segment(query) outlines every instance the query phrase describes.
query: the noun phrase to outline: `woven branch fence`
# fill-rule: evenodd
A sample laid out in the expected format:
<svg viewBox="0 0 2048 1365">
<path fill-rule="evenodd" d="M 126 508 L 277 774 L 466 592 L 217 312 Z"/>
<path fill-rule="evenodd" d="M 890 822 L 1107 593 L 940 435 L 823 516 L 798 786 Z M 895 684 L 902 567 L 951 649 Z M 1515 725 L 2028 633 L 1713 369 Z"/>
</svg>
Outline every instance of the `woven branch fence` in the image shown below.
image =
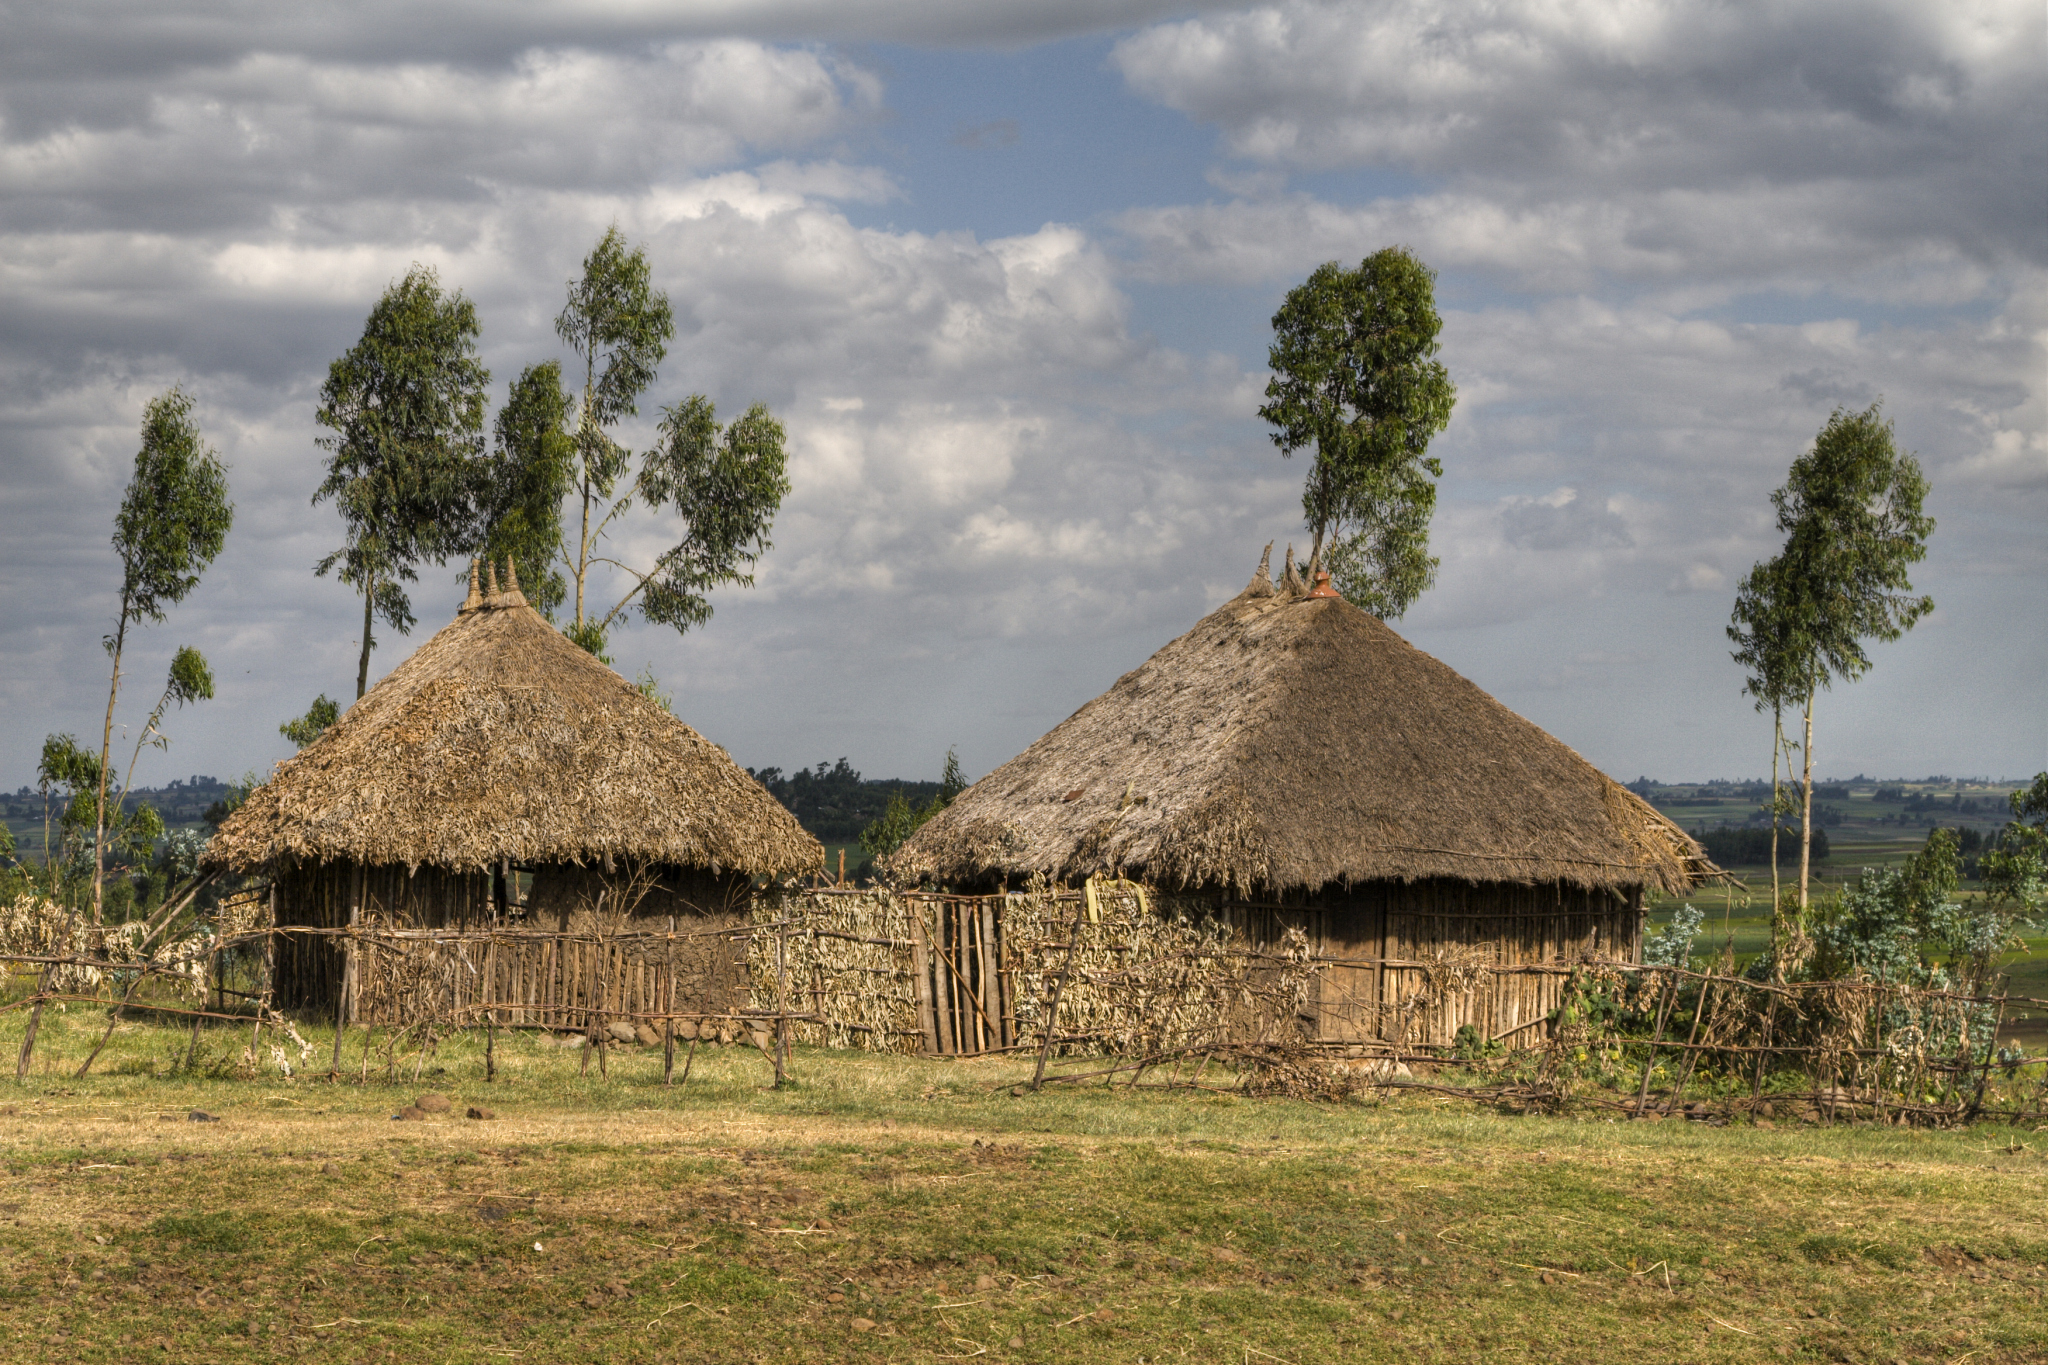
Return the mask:
<svg viewBox="0 0 2048 1365">
<path fill-rule="evenodd" d="M 90 951 L 74 922 L 15 905 L 0 922 L 0 962 L 37 976 L 34 992 L 0 1009 L 32 1012 L 16 1071 L 25 1077 L 43 1004 L 60 1000 L 113 1004 L 108 1031 L 151 979 L 192 1004 L 148 1003 L 159 1014 L 203 1020 L 249 1026 L 245 1066 L 261 1067 L 263 1030 L 274 1068 L 318 1069 L 310 1047 L 272 998 L 270 964 L 283 943 L 339 939 L 415 1009 L 381 1024 L 386 1074 L 407 1054 L 417 1069 L 439 1041 L 461 1030 L 483 1029 L 490 1069 L 496 1030 L 526 1024 L 579 1031 L 602 1070 L 612 1040 L 661 1044 L 670 1078 L 677 1044 L 752 1042 L 783 1080 L 791 1044 L 954 1056 L 1035 1053 L 1034 1085 L 1085 1080 L 1324 1096 L 1405 1086 L 1526 1108 L 1584 1104 L 1637 1114 L 1674 1112 L 1688 1097 L 1704 1097 L 1718 1114 L 1786 1106 L 1810 1118 L 1942 1123 L 1985 1117 L 2041 1119 L 2044 1086 L 2027 1078 L 2045 1059 L 1997 1058 L 1994 1041 L 2008 1010 L 2048 1008 L 2044 999 L 1935 990 L 1865 978 L 1776 985 L 1725 972 L 1607 961 L 1496 964 L 1470 945 L 1411 960 L 1318 956 L 1297 930 L 1260 945 L 1212 915 L 1128 882 L 1091 882 L 1076 890 L 1038 886 L 997 898 L 872 890 L 769 888 L 743 925 L 551 935 L 524 929 L 269 926 L 262 889 L 227 901 L 212 933 L 151 945 L 146 932 L 122 925 Z M 654 989 L 623 1003 L 601 977 L 534 1020 L 529 1002 L 493 996 L 495 954 L 531 950 L 539 939 L 652 974 Z M 1423 1019 L 1508 977 L 1552 976 L 1561 1005 L 1537 1026 L 1448 1048 L 1418 1044 Z M 1331 1002 L 1317 991 L 1324 973 L 1367 965 L 1399 968 L 1420 985 L 1347 1021 L 1346 1042 L 1329 1040 Z M 683 998 L 661 965 L 713 947 L 743 967 L 742 992 L 713 1009 Z M 256 988 L 230 1013 L 217 963 L 236 951 L 257 962 Z M 344 1030 L 338 1027 L 327 1073 L 341 1074 Z M 368 1077 L 373 1028 L 360 1030 L 362 1077 Z"/>
</svg>

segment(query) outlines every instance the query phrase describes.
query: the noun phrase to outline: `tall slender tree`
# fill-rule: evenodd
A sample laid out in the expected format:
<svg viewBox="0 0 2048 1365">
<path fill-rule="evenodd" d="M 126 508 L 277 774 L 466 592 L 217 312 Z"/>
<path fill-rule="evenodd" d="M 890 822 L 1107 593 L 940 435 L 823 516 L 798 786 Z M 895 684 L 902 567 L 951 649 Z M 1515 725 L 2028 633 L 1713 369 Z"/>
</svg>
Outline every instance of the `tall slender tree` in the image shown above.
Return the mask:
<svg viewBox="0 0 2048 1365">
<path fill-rule="evenodd" d="M 205 443 L 192 416 L 193 399 L 176 386 L 146 405 L 133 473 L 117 515 L 112 543 L 123 568 L 116 629 L 103 640 L 113 664 L 96 779 L 92 926 L 96 935 L 101 924 L 104 886 L 103 850 L 109 822 L 107 783 L 114 714 L 120 689 L 123 655 L 130 625 L 164 621 L 168 608 L 186 598 L 223 546 L 233 518 L 225 469 L 214 450 Z"/>
<path fill-rule="evenodd" d="M 1794 661 L 1780 676 L 1802 709 L 1801 836 L 1798 912 L 1803 925 L 1810 905 L 1815 700 L 1819 691 L 1863 676 L 1873 666 L 1863 643 L 1896 640 L 1934 607 L 1931 597 L 1913 594 L 1909 567 L 1923 559 L 1935 522 L 1922 509 L 1929 485 L 1915 457 L 1897 450 L 1893 425 L 1875 404 L 1859 413 L 1836 408 L 1816 438 L 1812 449 L 1793 461 L 1786 483 L 1772 494 L 1778 528 L 1787 538 L 1768 571 L 1771 606 L 1765 617 Z"/>
<path fill-rule="evenodd" d="M 1434 303 L 1434 273 L 1405 248 L 1389 247 L 1366 258 L 1355 271 L 1327 262 L 1289 293 L 1272 321 L 1275 338 L 1268 354 L 1272 377 L 1258 415 L 1275 428 L 1270 438 L 1286 457 L 1301 449 L 1314 452 L 1303 495 L 1304 517 L 1314 539 L 1310 563 L 1328 566 L 1340 592 L 1378 616 L 1397 619 L 1433 581 L 1439 561 L 1428 554 L 1428 534 L 1442 462 L 1427 454 L 1430 441 L 1448 425 L 1456 390 L 1437 355 L 1441 321 Z"/>
<path fill-rule="evenodd" d="M 608 630 L 636 609 L 649 621 L 687 631 L 712 615 L 707 593 L 718 585 L 752 585 L 751 568 L 769 547 L 773 519 L 788 491 L 784 427 L 757 402 L 729 425 L 720 426 L 712 400 L 698 394 L 662 411 L 657 444 L 643 454 L 631 484 L 621 494 L 617 486 L 632 465 L 632 453 L 614 439 L 608 428 L 636 412 L 637 399 L 653 381 L 674 327 L 667 297 L 653 286 L 645 253 L 612 227 L 585 260 L 583 278 L 573 282 L 556 330 L 585 362 L 584 383 L 577 410 L 571 494 L 580 504 L 578 540 L 562 550 L 574 591 L 574 617 L 566 634 L 602 658 Z M 649 561 L 631 563 L 606 553 L 609 531 L 636 504 L 673 515 L 679 525 L 676 542 Z M 622 574 L 628 586 L 608 608 L 596 597 L 592 571 L 600 565 Z M 547 406 L 536 394 L 531 407 L 539 414 Z"/>
<path fill-rule="evenodd" d="M 361 594 L 365 610 L 356 696 L 365 692 L 377 618 L 404 635 L 414 619 L 404 583 L 417 581 L 417 564 L 470 553 L 478 541 L 484 468 L 484 421 L 488 373 L 475 355 L 479 329 L 474 306 L 460 291 L 445 292 L 433 268 L 416 264 L 372 309 L 359 341 L 331 365 L 315 418 L 332 433 L 316 443 L 331 453 L 313 504 L 332 499 L 344 520 L 345 543 L 315 566 L 322 577 L 331 571 Z"/>
<path fill-rule="evenodd" d="M 1772 885 L 1772 964 L 1776 979 L 1781 980 L 1786 962 L 1794 955 L 1793 925 L 1783 908 L 1778 840 L 1787 810 L 1781 790 L 1781 762 L 1787 755 L 1783 722 L 1786 709 L 1797 706 L 1810 690 L 1806 674 L 1811 654 L 1798 612 L 1798 602 L 1786 589 L 1784 563 L 1776 559 L 1756 564 L 1741 584 L 1727 634 L 1735 646 L 1731 656 L 1748 671 L 1743 690 L 1753 698 L 1757 711 L 1769 710 L 1773 717 L 1773 748 L 1770 850 Z"/>
<path fill-rule="evenodd" d="M 584 362 L 585 374 L 576 416 L 574 490 L 580 502 L 579 538 L 573 554 L 565 555 L 574 585 L 574 618 L 569 634 L 592 653 L 602 653 L 604 628 L 587 619 L 586 601 L 589 573 L 608 525 L 630 505 L 630 497 L 605 507 L 631 459 L 631 452 L 615 440 L 610 431 L 621 419 L 637 415 L 637 398 L 652 384 L 675 329 L 667 294 L 654 287 L 644 248 L 630 246 L 614 224 L 585 258 L 581 278 L 569 282 L 567 303 L 555 322 L 556 331 Z"/>
</svg>

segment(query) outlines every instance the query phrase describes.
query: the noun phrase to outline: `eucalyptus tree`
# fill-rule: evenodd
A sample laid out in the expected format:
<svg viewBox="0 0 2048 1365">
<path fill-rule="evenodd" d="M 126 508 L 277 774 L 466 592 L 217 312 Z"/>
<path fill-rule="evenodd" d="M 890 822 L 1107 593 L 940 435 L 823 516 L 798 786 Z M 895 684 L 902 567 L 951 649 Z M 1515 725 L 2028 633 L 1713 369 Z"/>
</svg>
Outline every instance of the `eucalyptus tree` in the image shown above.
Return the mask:
<svg viewBox="0 0 2048 1365">
<path fill-rule="evenodd" d="M 141 728 L 123 779 L 121 791 L 101 823 L 103 845 L 136 861 L 147 861 L 166 831 L 158 811 L 146 805 L 130 812 L 126 805 L 143 748 L 168 749 L 169 739 L 161 727 L 169 708 L 212 699 L 215 694 L 214 680 L 204 656 L 194 647 L 182 646 L 176 651 L 167 671 L 164 689 Z"/>
<path fill-rule="evenodd" d="M 68 864 L 85 831 L 96 825 L 102 766 L 98 755 L 87 746 L 81 746 L 72 734 L 46 734 L 37 770 L 38 785 L 44 810 L 43 852 L 44 870 L 50 881 L 49 893 L 53 900 L 60 896 L 62 869 Z M 56 798 L 58 843 L 53 851 L 51 840 L 53 794 Z"/>
<path fill-rule="evenodd" d="M 574 616 L 568 635 L 601 658 L 609 628 L 636 609 L 649 621 L 687 631 L 712 615 L 707 593 L 719 585 L 751 586 L 752 567 L 769 547 L 773 519 L 788 491 L 784 427 L 758 402 L 730 424 L 720 426 L 712 400 L 698 394 L 662 411 L 657 443 L 644 454 L 629 487 L 618 489 L 632 462 L 632 453 L 613 438 L 608 428 L 637 412 L 637 398 L 652 384 L 674 327 L 667 297 L 653 286 L 644 249 L 631 247 L 613 226 L 590 253 L 555 327 L 584 361 L 584 383 L 577 409 L 571 493 L 580 503 L 579 540 L 562 554 L 574 588 Z M 605 553 L 610 530 L 636 504 L 673 517 L 675 542 L 650 561 L 629 562 Z M 609 607 L 593 600 L 592 570 L 599 564 L 620 572 L 629 586 Z M 534 411 L 546 407 L 536 394 Z"/>
<path fill-rule="evenodd" d="M 560 362 L 548 361 L 527 368 L 511 386 L 494 424 L 495 441 L 487 476 L 482 553 L 493 561 L 509 557 L 521 568 L 523 594 L 550 619 L 566 595 L 566 584 L 557 561 L 563 550 L 561 523 L 562 505 L 575 483 L 578 445 L 569 423 L 576 402 L 562 387 Z"/>
<path fill-rule="evenodd" d="M 653 383 L 674 331 L 672 312 L 666 293 L 654 287 L 644 248 L 630 246 L 614 224 L 585 258 L 581 278 L 569 282 L 567 302 L 555 322 L 556 332 L 584 362 L 584 379 L 576 414 L 573 490 L 580 501 L 579 538 L 573 554 L 565 554 L 574 586 L 574 619 L 569 634 L 593 653 L 602 653 L 604 626 L 587 619 L 586 596 L 590 571 L 611 521 L 630 506 L 630 496 L 606 506 L 630 463 L 631 452 L 615 440 L 609 430 L 621 420 L 638 414 L 637 399 Z"/>
<path fill-rule="evenodd" d="M 1810 651 L 1799 614 L 1799 601 L 1787 590 L 1785 565 L 1778 558 L 1754 565 L 1740 586 L 1727 635 L 1735 646 L 1731 657 L 1749 671 L 1742 690 L 1753 699 L 1757 711 L 1769 710 L 1773 717 L 1773 743 L 1770 858 L 1772 881 L 1772 963 L 1781 980 L 1783 966 L 1792 955 L 1791 926 L 1783 912 L 1778 847 L 1784 817 L 1789 814 L 1781 789 L 1781 763 L 1788 755 L 1783 727 L 1786 710 L 1797 707 L 1809 690 Z"/>
<path fill-rule="evenodd" d="M 193 399 L 176 386 L 146 405 L 132 475 L 116 517 L 112 542 L 123 569 L 115 630 L 103 640 L 113 665 L 96 771 L 92 922 L 96 933 L 100 923 L 104 887 L 103 850 L 109 822 L 107 784 L 114 715 L 121 683 L 123 655 L 130 626 L 165 620 L 168 608 L 186 598 L 222 548 L 233 519 L 224 465 L 203 439 L 192 415 Z"/>
<path fill-rule="evenodd" d="M 415 621 L 404 583 L 416 581 L 418 563 L 468 554 L 477 544 L 484 466 L 484 418 L 489 375 L 475 354 L 479 328 L 473 303 L 459 291 L 445 292 L 434 269 L 417 264 L 374 305 L 358 342 L 330 365 L 315 418 L 332 433 L 316 442 L 330 454 L 313 504 L 332 499 L 345 522 L 345 542 L 315 567 L 321 577 L 331 572 L 363 596 L 364 620 L 356 695 L 365 693 L 377 618 L 404 635 Z"/>
<path fill-rule="evenodd" d="M 279 734 L 293 742 L 296 748 L 302 750 L 313 742 L 338 721 L 340 712 L 339 704 L 321 692 L 304 715 L 282 723 L 279 727 Z"/>
<path fill-rule="evenodd" d="M 1778 529 L 1787 539 L 1769 568 L 1771 640 L 1781 642 L 1790 659 L 1777 681 L 1802 710 L 1801 845 L 1798 908 L 1803 923 L 1809 906 L 1815 701 L 1820 690 L 1862 677 L 1873 666 L 1864 642 L 1897 640 L 1934 606 L 1931 597 L 1913 594 L 1909 567 L 1923 559 L 1935 522 L 1922 511 L 1929 485 L 1916 458 L 1897 449 L 1893 425 L 1875 404 L 1859 413 L 1836 408 L 1807 452 L 1793 461 L 1786 483 L 1771 495 Z"/>
<path fill-rule="evenodd" d="M 1398 618 L 1433 582 L 1439 561 L 1428 553 L 1428 535 L 1442 463 L 1427 453 L 1431 440 L 1447 426 L 1455 403 L 1456 390 L 1437 354 L 1441 321 L 1434 302 L 1434 273 L 1405 248 L 1389 247 L 1370 255 L 1353 271 L 1329 261 L 1288 294 L 1272 321 L 1275 338 L 1268 355 L 1272 375 L 1259 416 L 1275 428 L 1269 437 L 1285 456 L 1312 449 L 1314 459 L 1305 481 L 1302 509 L 1313 538 L 1311 565 L 1322 563 L 1344 595 L 1382 618 Z"/>
</svg>

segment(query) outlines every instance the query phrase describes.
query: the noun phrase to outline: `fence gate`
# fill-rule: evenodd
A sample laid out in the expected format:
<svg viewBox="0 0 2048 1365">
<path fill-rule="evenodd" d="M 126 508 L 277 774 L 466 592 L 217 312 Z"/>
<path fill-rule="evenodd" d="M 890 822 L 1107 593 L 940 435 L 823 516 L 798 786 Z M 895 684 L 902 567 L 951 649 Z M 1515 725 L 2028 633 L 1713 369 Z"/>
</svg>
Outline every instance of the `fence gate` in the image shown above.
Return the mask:
<svg viewBox="0 0 2048 1365">
<path fill-rule="evenodd" d="M 912 981 L 926 1053 L 970 1055 L 1008 1048 L 1016 1043 L 1014 964 L 1006 950 L 996 898 L 919 898 L 913 902 L 914 917 Z"/>
</svg>

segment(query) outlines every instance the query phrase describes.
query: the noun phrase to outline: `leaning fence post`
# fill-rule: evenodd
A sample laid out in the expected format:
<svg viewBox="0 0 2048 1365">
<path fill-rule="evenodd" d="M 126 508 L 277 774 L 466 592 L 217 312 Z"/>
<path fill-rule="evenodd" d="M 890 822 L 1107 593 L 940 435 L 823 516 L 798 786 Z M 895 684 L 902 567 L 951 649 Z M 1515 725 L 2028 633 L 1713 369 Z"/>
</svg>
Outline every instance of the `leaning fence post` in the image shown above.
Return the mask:
<svg viewBox="0 0 2048 1365">
<path fill-rule="evenodd" d="M 1084 886 L 1071 932 L 1065 962 L 1055 982 L 1043 1027 L 1043 1039 L 1031 1086 L 1034 1092 L 1041 1089 L 1053 1039 L 1059 1003 L 1076 953 L 1082 922 L 1090 907 L 1089 903 L 1093 898 L 1092 878 Z"/>
<path fill-rule="evenodd" d="M 76 1079 L 84 1079 L 109 1040 L 127 1006 L 132 1000 L 146 974 L 146 963 L 137 972 L 122 1000 L 111 1009 L 108 1024 L 100 1039 L 77 1073 Z"/>
<path fill-rule="evenodd" d="M 778 920 L 776 945 L 777 991 L 776 1046 L 774 1057 L 775 1088 L 782 1089 L 787 1081 L 786 1066 L 789 1041 L 787 987 L 788 983 L 786 954 L 787 932 L 787 914 Z"/>
<path fill-rule="evenodd" d="M 264 956 L 260 989 L 256 996 L 256 1008 L 249 1049 L 250 1063 L 252 1072 L 260 1065 L 256 1050 L 265 1013 L 270 1006 L 275 950 L 275 932 L 274 921 L 276 892 L 273 884 L 271 895 L 273 926 L 264 936 Z"/>
<path fill-rule="evenodd" d="M 2001 993 L 1991 1035 L 1986 1045 L 1985 1056 L 1974 1095 L 1964 1114 L 1964 1121 L 1973 1121 L 1981 1110 L 1984 1095 L 1997 1047 L 1997 1036 L 2002 1027 L 2007 998 L 2005 994 Z M 1968 1026 L 1966 1022 L 1964 1029 L 1967 1038 Z"/>
<path fill-rule="evenodd" d="M 48 980 L 54 964 L 47 964 L 39 975 L 35 995 L 17 1064 L 16 1079 L 21 1080 L 27 1078 L 43 1008 Z"/>
<path fill-rule="evenodd" d="M 1769 989 L 1770 1004 L 1767 1016 L 1763 1045 L 1759 1052 L 1752 1093 L 1752 1114 L 1760 1099 L 1765 1069 L 1768 1063 L 1774 1038 L 1775 1017 L 1779 1004 L 1777 992 Z"/>
<path fill-rule="evenodd" d="M 58 964 L 54 961 L 45 964 L 43 971 L 39 974 L 36 992 L 17 1065 L 16 1079 L 21 1080 L 27 1077 L 43 1011 L 48 992 L 48 983 Z M 67 953 L 70 949 L 73 912 L 67 911 L 63 920 L 63 943 Z"/>
<path fill-rule="evenodd" d="M 1666 988 L 1660 992 L 1659 1008 L 1652 1040 L 1644 1065 L 1644 1071 L 1635 1111 L 1639 1117 L 1646 1112 L 1647 1100 L 1658 1047 L 1661 1043 L 1669 1009 L 1678 989 L 1676 977 L 1659 977 Z"/>
<path fill-rule="evenodd" d="M 495 937 L 486 943 L 484 980 L 480 992 L 480 1003 L 482 1004 L 486 1029 L 486 1079 L 490 1084 L 495 1082 L 495 1014 L 490 999 L 495 978 L 495 954 L 496 942 Z"/>
<path fill-rule="evenodd" d="M 1711 967 L 1702 985 L 1700 1001 L 1695 1013 L 1687 1044 L 1683 1070 L 1675 1081 L 1671 1102 L 1665 1106 L 1667 1113 L 1672 1105 L 1682 1101 L 1684 1090 L 1696 1065 L 1697 1052 L 1693 1045 L 1700 1040 L 1703 1021 L 1708 1021 L 1715 982 L 1715 973 Z"/>
<path fill-rule="evenodd" d="M 665 1087 L 673 1085 L 674 1057 L 674 1011 L 676 1006 L 673 955 L 675 920 L 670 916 L 668 923 L 668 933 L 664 942 L 664 966 L 663 987 L 660 993 L 665 1009 L 663 1024 L 663 1082 Z"/>
<path fill-rule="evenodd" d="M 205 1011 L 205 994 L 203 980 L 200 985 L 199 1008 L 193 1012 L 192 1027 L 184 1069 L 189 1072 L 195 1065 L 201 1024 Z M 217 970 L 213 960 L 218 955 L 217 938 L 215 947 L 209 949 L 208 970 L 209 975 Z"/>
</svg>

